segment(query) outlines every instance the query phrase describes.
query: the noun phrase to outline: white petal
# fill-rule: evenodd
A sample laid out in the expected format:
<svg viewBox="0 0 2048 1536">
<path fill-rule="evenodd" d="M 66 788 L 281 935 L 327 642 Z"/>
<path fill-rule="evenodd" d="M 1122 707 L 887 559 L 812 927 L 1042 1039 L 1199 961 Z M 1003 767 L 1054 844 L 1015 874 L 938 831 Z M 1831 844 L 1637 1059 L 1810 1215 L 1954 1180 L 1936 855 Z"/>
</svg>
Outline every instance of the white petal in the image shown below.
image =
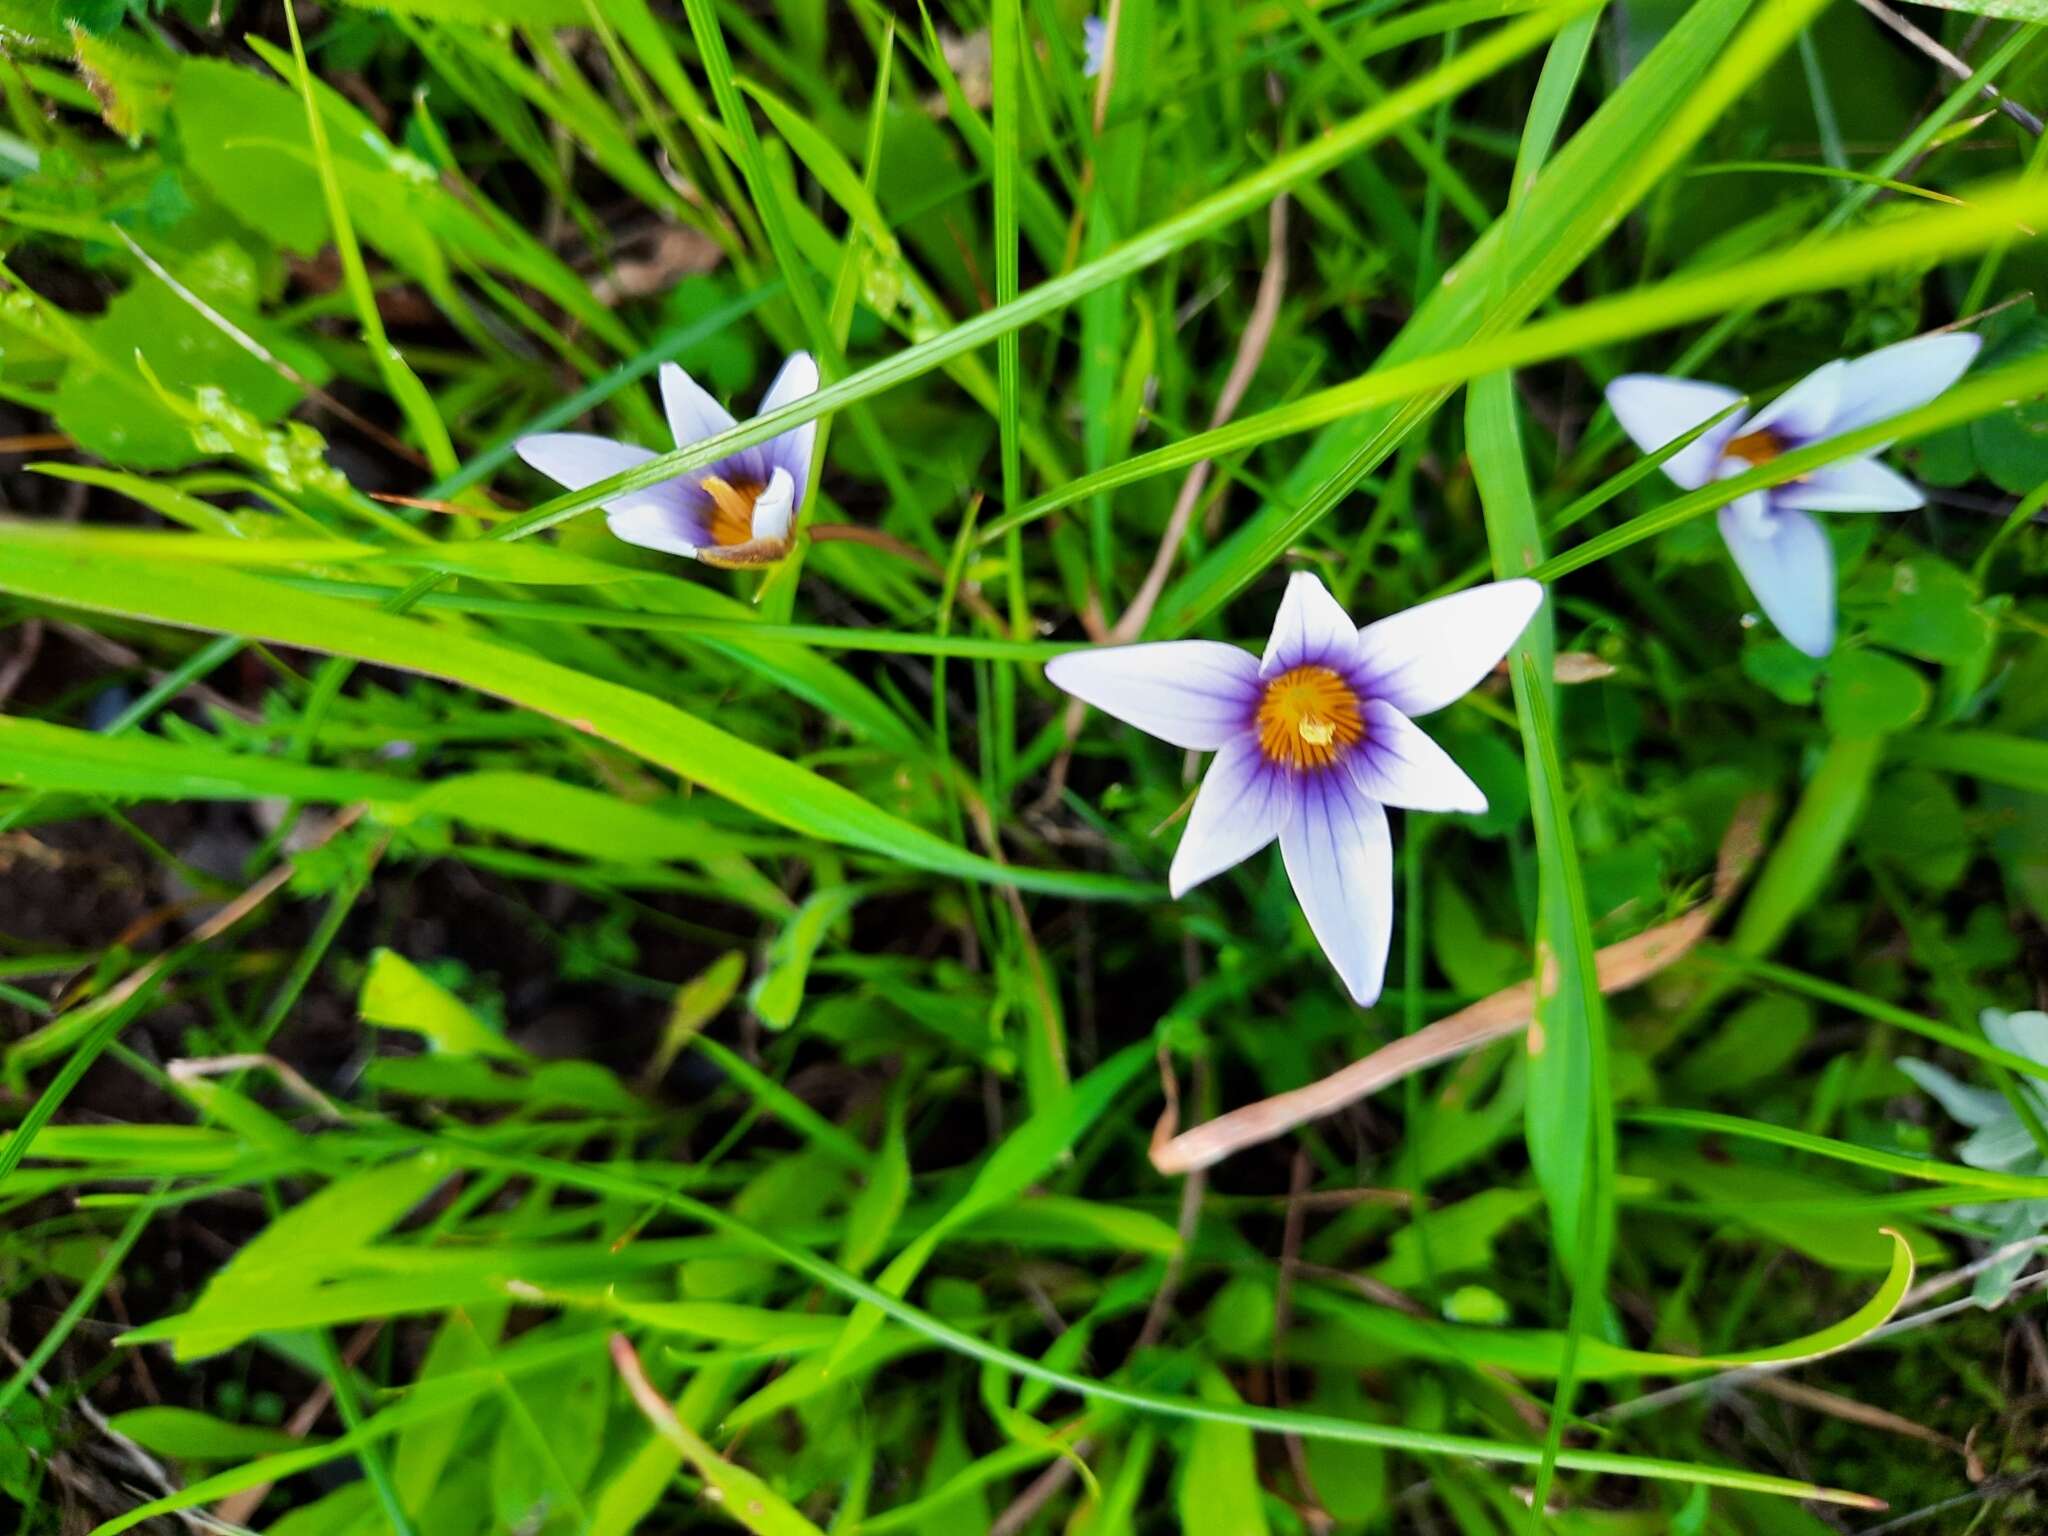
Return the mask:
<svg viewBox="0 0 2048 1536">
<path fill-rule="evenodd" d="M 1814 511 L 1859 512 L 1887 512 L 1912 510 L 1925 505 L 1926 497 L 1918 486 L 1871 457 L 1848 459 L 1772 489 L 1771 499 L 1775 505 Z"/>
<path fill-rule="evenodd" d="M 1745 433 L 1770 429 L 1774 434 L 1795 444 L 1809 442 L 1833 434 L 1847 364 L 1837 359 L 1810 373 L 1756 413 L 1745 426 Z"/>
<path fill-rule="evenodd" d="M 526 436 L 516 441 L 514 450 L 527 464 L 568 489 L 579 490 L 656 458 L 652 450 L 585 433 L 551 433 Z"/>
<path fill-rule="evenodd" d="M 1258 698 L 1257 663 L 1246 651 L 1213 641 L 1174 641 L 1074 651 L 1055 658 L 1046 665 L 1046 676 L 1056 686 L 1116 718 L 1180 747 L 1212 751 L 1249 728 Z"/>
<path fill-rule="evenodd" d="M 1279 836 L 1288 875 L 1316 938 L 1352 996 L 1360 1005 L 1370 1005 L 1381 993 L 1391 933 L 1393 886 L 1391 838 L 1384 808 L 1356 790 L 1348 774 L 1327 772 L 1299 778 L 1300 805 Z"/>
<path fill-rule="evenodd" d="M 1358 632 L 1361 672 L 1370 680 L 1370 692 L 1411 718 L 1441 709 L 1470 690 L 1500 661 L 1537 611 L 1544 592 L 1540 584 L 1525 578 L 1480 585 L 1381 619 Z"/>
<path fill-rule="evenodd" d="M 2048 1013 L 2034 1010 L 2010 1013 L 1988 1010 L 1980 1018 L 1984 1032 L 1995 1045 L 2048 1066 Z"/>
<path fill-rule="evenodd" d="M 1391 704 L 1372 698 L 1366 703 L 1364 739 L 1348 758 L 1358 789 L 1380 803 L 1421 811 L 1482 813 L 1488 808 L 1484 794 L 1442 747 Z"/>
<path fill-rule="evenodd" d="M 670 507 L 641 504 L 606 511 L 607 526 L 615 537 L 637 546 L 695 559 L 699 550 L 710 542 L 708 533 L 697 519 Z"/>
<path fill-rule="evenodd" d="M 1606 397 L 1620 425 L 1644 452 L 1653 453 L 1742 399 L 1739 393 L 1721 385 L 1665 376 L 1636 374 L 1619 377 L 1607 386 Z M 1744 413 L 1737 411 L 1665 462 L 1661 468 L 1673 482 L 1686 489 L 1696 488 L 1710 479 L 1724 444 L 1740 427 Z"/>
<path fill-rule="evenodd" d="M 1249 732 L 1224 743 L 1207 770 L 1169 872 L 1169 891 L 1176 898 L 1262 849 L 1275 838 L 1298 804 L 1292 780 L 1268 761 Z"/>
<path fill-rule="evenodd" d="M 782 539 L 788 536 L 791 527 L 795 489 L 789 472 L 779 467 L 774 470 L 768 484 L 756 500 L 752 515 L 751 530 L 754 539 Z"/>
<path fill-rule="evenodd" d="M 1300 665 L 1324 665 L 1339 671 L 1347 671 L 1354 661 L 1357 631 L 1348 616 L 1316 575 L 1299 571 L 1291 577 L 1277 613 L 1267 647 L 1259 667 L 1259 675 L 1267 679 Z"/>
<path fill-rule="evenodd" d="M 1955 333 L 1917 338 L 1882 349 L 1845 364 L 1841 383 L 1841 393 L 1831 430 L 1839 434 L 1927 404 L 1953 385 L 1972 364 L 1982 345 L 1982 338 L 1972 333 Z"/>
<path fill-rule="evenodd" d="M 2000 1123 L 2013 1117 L 2011 1107 L 2002 1094 L 1992 1090 L 1969 1087 L 1961 1083 L 1943 1069 L 1913 1058 L 1897 1058 L 1894 1065 L 1939 1102 L 1952 1117 L 1967 1126 L 1978 1128 Z"/>
<path fill-rule="evenodd" d="M 689 447 L 735 426 L 734 418 L 677 364 L 664 362 L 659 369 L 659 380 L 665 411 L 678 448 Z"/>
<path fill-rule="evenodd" d="M 794 504 L 800 506 L 809 479 L 817 429 L 815 419 L 782 434 L 762 446 L 768 462 L 788 471 L 795 485 Z M 820 385 L 819 371 L 810 353 L 799 351 L 788 358 L 762 399 L 758 414 L 765 415 L 814 394 Z"/>
<path fill-rule="evenodd" d="M 605 500 L 607 525 L 617 538 L 644 547 L 690 557 L 707 540 L 702 518 L 680 483 L 671 479 Z M 571 490 L 579 490 L 656 458 L 651 450 L 587 434 L 557 433 L 531 436 L 518 440 L 515 450 L 529 465 Z"/>
<path fill-rule="evenodd" d="M 1760 492 L 1721 508 L 1718 521 L 1732 556 L 1758 602 L 1786 640 L 1809 656 L 1822 657 L 1832 649 L 1835 621 L 1834 554 L 1823 529 L 1811 515 L 1798 510 L 1771 510 Z"/>
</svg>

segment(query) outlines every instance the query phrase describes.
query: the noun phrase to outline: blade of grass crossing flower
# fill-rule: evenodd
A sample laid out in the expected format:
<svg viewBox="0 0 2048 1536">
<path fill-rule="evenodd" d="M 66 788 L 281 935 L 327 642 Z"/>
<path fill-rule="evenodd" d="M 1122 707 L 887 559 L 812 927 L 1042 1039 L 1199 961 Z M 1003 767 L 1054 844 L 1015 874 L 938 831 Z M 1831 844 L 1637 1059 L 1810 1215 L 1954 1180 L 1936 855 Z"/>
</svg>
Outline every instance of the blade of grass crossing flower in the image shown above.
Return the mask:
<svg viewBox="0 0 2048 1536">
<path fill-rule="evenodd" d="M 626 492 L 664 481 L 918 377 L 1017 328 L 1058 312 L 1103 284 L 1145 268 L 1270 202 L 1272 197 L 1329 170 L 1443 100 L 1496 73 L 1546 39 L 1595 0 L 1562 0 L 1500 27 L 1450 62 L 1393 92 L 1384 100 L 1103 254 L 978 315 L 830 384 L 806 399 L 549 502 L 495 532 L 519 538 L 554 525 Z"/>
<path fill-rule="evenodd" d="M 197 567 L 170 584 L 151 563 L 68 551 L 48 540 L 11 539 L 0 529 L 8 557 L 0 566 L 0 589 L 62 604 L 211 632 L 230 626 L 240 634 L 447 679 L 506 699 L 624 747 L 782 826 L 942 873 L 1030 888 L 1094 894 L 1139 889 L 1120 882 L 997 864 L 885 812 L 850 790 L 642 692 L 471 636 L 402 616 L 318 598 L 230 570 Z"/>
<path fill-rule="evenodd" d="M 389 393 L 402 411 L 437 477 L 453 475 L 460 464 L 433 397 L 389 340 L 336 173 L 323 115 L 319 109 L 295 11 L 288 9 L 287 18 L 299 90 L 307 115 L 308 131 L 345 285 L 353 304 L 364 341 Z"/>
</svg>

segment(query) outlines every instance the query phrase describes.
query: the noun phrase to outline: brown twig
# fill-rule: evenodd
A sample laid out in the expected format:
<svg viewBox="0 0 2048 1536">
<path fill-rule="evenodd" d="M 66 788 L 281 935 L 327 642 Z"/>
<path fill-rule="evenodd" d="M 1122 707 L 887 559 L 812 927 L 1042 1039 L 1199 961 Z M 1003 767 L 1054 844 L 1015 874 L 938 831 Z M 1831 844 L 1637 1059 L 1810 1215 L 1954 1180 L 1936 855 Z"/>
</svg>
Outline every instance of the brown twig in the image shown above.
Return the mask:
<svg viewBox="0 0 2048 1536">
<path fill-rule="evenodd" d="M 1247 1148 L 1269 1141 L 1309 1121 L 1332 1114 L 1421 1069 L 1523 1031 L 1533 1020 L 1537 995 L 1533 979 L 1501 991 L 1375 1051 L 1319 1081 L 1234 1110 L 1176 1135 L 1177 1106 L 1170 1100 L 1155 1131 L 1150 1160 L 1161 1173 L 1170 1175 L 1209 1167 Z M 1678 960 L 1703 938 L 1760 853 L 1763 827 L 1770 810 L 1769 798 L 1755 795 L 1740 805 L 1721 844 L 1713 892 L 1707 901 L 1679 918 L 1602 949 L 1595 957 L 1598 988 L 1604 994 L 1635 986 Z M 1546 988 L 1555 986 L 1554 970 L 1546 979 Z"/>
<path fill-rule="evenodd" d="M 21 637 L 17 648 L 4 664 L 0 664 L 0 708 L 4 706 L 38 658 L 46 632 L 44 621 L 38 617 L 27 619 L 21 627 Z"/>
<path fill-rule="evenodd" d="M 1912 22 L 1879 0 L 1858 0 L 1859 4 L 1872 16 L 1957 78 L 1967 81 L 1975 73 L 1966 62 Z M 1980 93 L 2026 130 L 2038 137 L 2045 131 L 2041 119 L 2003 94 L 1993 84 L 1985 82 Z"/>
<path fill-rule="evenodd" d="M 265 1482 L 239 1491 L 222 1500 L 213 1511 L 215 1518 L 228 1525 L 240 1526 L 253 1516 L 275 1486 L 274 1482 Z M 333 1383 L 323 1378 L 284 1425 L 285 1434 L 301 1439 L 306 1437 L 325 1413 L 333 1398 Z M 342 1349 L 341 1358 L 344 1367 L 352 1368 L 367 1352 L 383 1326 L 382 1320 L 373 1319 L 363 1323 Z"/>
</svg>

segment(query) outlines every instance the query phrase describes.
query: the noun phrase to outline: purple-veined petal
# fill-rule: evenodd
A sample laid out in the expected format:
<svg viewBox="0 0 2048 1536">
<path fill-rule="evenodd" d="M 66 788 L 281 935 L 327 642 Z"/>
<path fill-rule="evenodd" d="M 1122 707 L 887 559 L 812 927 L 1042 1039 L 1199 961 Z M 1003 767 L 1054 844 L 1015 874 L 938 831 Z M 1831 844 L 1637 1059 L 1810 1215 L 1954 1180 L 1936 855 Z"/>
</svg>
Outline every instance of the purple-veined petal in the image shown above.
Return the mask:
<svg viewBox="0 0 2048 1536">
<path fill-rule="evenodd" d="M 527 464 L 569 490 L 579 490 L 656 458 L 654 451 L 591 434 L 575 433 L 544 433 L 519 438 L 514 449 Z"/>
<path fill-rule="evenodd" d="M 1378 620 L 1358 632 L 1360 665 L 1370 693 L 1411 717 L 1438 711 L 1472 689 L 1503 657 L 1538 609 L 1544 592 L 1540 584 L 1523 578 L 1480 585 Z"/>
<path fill-rule="evenodd" d="M 1847 365 L 1837 359 L 1811 372 L 1757 412 L 1744 426 L 1744 433 L 1770 430 L 1776 437 L 1796 445 L 1833 434 Z"/>
<path fill-rule="evenodd" d="M 1055 686 L 1112 716 L 1179 747 L 1214 751 L 1234 736 L 1249 730 L 1259 693 L 1256 660 L 1234 646 L 1212 641 L 1174 641 L 1096 648 L 1066 653 L 1046 663 L 1046 676 Z"/>
<path fill-rule="evenodd" d="M 1762 493 L 1752 493 L 1720 509 L 1718 521 L 1728 548 L 1759 605 L 1788 642 L 1809 656 L 1823 657 L 1832 649 L 1835 621 L 1835 585 L 1833 549 L 1818 521 L 1804 511 L 1772 509 Z"/>
<path fill-rule="evenodd" d="M 787 469 L 795 487 L 794 504 L 800 508 L 810 475 L 817 425 L 815 420 L 783 433 L 762 446 L 769 467 Z M 759 414 L 765 415 L 815 393 L 820 381 L 818 368 L 811 354 L 801 351 L 790 354 L 760 403 Z"/>
<path fill-rule="evenodd" d="M 677 448 L 685 448 L 714 436 L 735 426 L 734 418 L 679 365 L 665 362 L 659 369 L 659 382 L 665 410 Z"/>
<path fill-rule="evenodd" d="M 1849 431 L 1925 405 L 1944 392 L 1964 374 L 1979 353 L 1983 338 L 1966 332 L 1922 337 L 1887 347 L 1844 364 L 1840 398 L 1830 430 L 1834 433 Z"/>
<path fill-rule="evenodd" d="M 1926 497 L 1918 486 L 1873 458 L 1863 457 L 1842 461 L 1770 490 L 1771 501 L 1777 506 L 1813 511 L 1858 512 L 1888 512 L 1913 510 L 1925 505 Z"/>
<path fill-rule="evenodd" d="M 1288 581 L 1259 670 L 1261 678 L 1271 678 L 1300 665 L 1322 665 L 1344 673 L 1355 661 L 1357 629 L 1318 577 L 1308 572 L 1296 572 Z"/>
<path fill-rule="evenodd" d="M 617 537 L 640 546 L 688 556 L 706 542 L 705 521 L 684 484 L 671 479 L 604 501 L 608 526 Z M 527 464 L 570 490 L 580 490 L 656 458 L 651 450 L 588 434 L 556 433 L 522 437 L 514 447 Z"/>
<path fill-rule="evenodd" d="M 1254 735 L 1245 732 L 1224 743 L 1211 762 L 1199 790 L 1169 872 L 1169 891 L 1176 898 L 1262 849 L 1276 837 L 1297 808 L 1298 792 L 1293 777 L 1266 759 Z"/>
<path fill-rule="evenodd" d="M 1666 376 L 1636 374 L 1619 377 L 1608 385 L 1605 396 L 1620 425 L 1644 452 L 1653 453 L 1742 399 L 1738 392 L 1720 385 Z M 1709 480 L 1724 445 L 1741 426 L 1744 413 L 1737 411 L 1662 464 L 1663 473 L 1684 489 L 1695 489 Z"/>
<path fill-rule="evenodd" d="M 1439 744 L 1392 705 L 1378 698 L 1366 701 L 1364 737 L 1347 759 L 1359 790 L 1380 803 L 1419 811 L 1482 813 L 1488 808 L 1483 792 Z"/>
<path fill-rule="evenodd" d="M 1392 925 L 1393 882 L 1391 838 L 1384 808 L 1357 789 L 1349 774 L 1333 771 L 1306 775 L 1298 780 L 1300 805 L 1281 831 L 1280 840 L 1288 876 L 1317 940 L 1353 998 L 1362 1006 L 1375 1002 L 1382 988 Z"/>
</svg>

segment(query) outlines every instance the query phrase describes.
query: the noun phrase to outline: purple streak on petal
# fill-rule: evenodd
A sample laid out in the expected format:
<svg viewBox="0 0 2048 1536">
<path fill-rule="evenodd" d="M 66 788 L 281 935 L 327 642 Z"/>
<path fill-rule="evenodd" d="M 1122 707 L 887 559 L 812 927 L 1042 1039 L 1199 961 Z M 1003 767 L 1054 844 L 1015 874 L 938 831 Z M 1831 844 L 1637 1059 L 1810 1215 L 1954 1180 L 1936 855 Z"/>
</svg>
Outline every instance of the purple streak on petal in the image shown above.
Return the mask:
<svg viewBox="0 0 2048 1536">
<path fill-rule="evenodd" d="M 1355 666 L 1357 629 L 1318 577 L 1308 572 L 1296 572 L 1290 579 L 1274 622 L 1269 642 L 1258 669 L 1259 676 L 1268 679 L 1302 665 L 1321 665 L 1346 674 Z"/>
<path fill-rule="evenodd" d="M 1361 793 L 1380 803 L 1414 810 L 1481 814 L 1488 808 L 1484 794 L 1442 747 L 1391 704 L 1372 698 L 1365 703 L 1365 736 L 1346 761 Z"/>
<path fill-rule="evenodd" d="M 1252 733 L 1245 732 L 1222 744 L 1205 774 L 1169 872 L 1169 891 L 1176 898 L 1270 844 L 1298 808 L 1299 795 L 1293 777 L 1267 760 Z"/>
<path fill-rule="evenodd" d="M 1842 395 L 1845 364 L 1838 359 L 1814 370 L 1760 410 L 1745 424 L 1744 433 L 1768 430 L 1779 439 L 1794 445 L 1806 444 L 1835 432 L 1835 417 Z"/>
<path fill-rule="evenodd" d="M 1972 364 L 1982 345 L 1982 338 L 1972 333 L 1954 333 L 1918 338 L 1887 347 L 1845 364 L 1841 387 L 1841 397 L 1830 429 L 1834 433 L 1846 432 L 1916 408 L 1933 400 L 1954 384 Z"/>
<path fill-rule="evenodd" d="M 1620 425 L 1645 452 L 1653 453 L 1740 400 L 1738 392 L 1716 384 L 1657 375 L 1638 374 L 1619 377 L 1607 386 L 1606 397 Z M 1745 413 L 1737 411 L 1666 461 L 1661 467 L 1671 481 L 1688 490 L 1707 483 L 1726 443 L 1740 428 Z"/>
<path fill-rule="evenodd" d="M 686 448 L 729 429 L 735 425 L 734 418 L 679 365 L 665 362 L 659 369 L 659 382 L 665 410 L 677 448 Z"/>
<path fill-rule="evenodd" d="M 1926 497 L 1918 486 L 1871 457 L 1848 459 L 1771 489 L 1770 498 L 1774 506 L 1812 511 L 1858 512 L 1887 512 L 1912 510 L 1925 505 Z"/>
<path fill-rule="evenodd" d="M 1054 685 L 1116 718 L 1180 747 L 1212 751 L 1250 727 L 1259 696 L 1256 661 L 1247 653 L 1231 645 L 1208 641 L 1177 641 L 1090 649 L 1067 653 L 1046 664 L 1046 675 Z"/>
<path fill-rule="evenodd" d="M 1772 507 L 1758 492 L 1720 509 L 1719 524 L 1728 548 L 1761 608 L 1788 642 L 1809 656 L 1822 657 L 1832 649 L 1835 621 L 1835 585 L 1833 549 L 1819 523 L 1807 512 Z"/>
<path fill-rule="evenodd" d="M 760 447 L 769 471 L 778 468 L 787 470 L 796 488 L 795 505 L 800 508 L 809 478 L 817 428 L 816 420 L 781 434 Z M 819 372 L 811 353 L 800 351 L 790 355 L 762 399 L 758 414 L 765 415 L 814 394 L 819 386 Z"/>
<path fill-rule="evenodd" d="M 1368 695 L 1385 700 L 1409 717 L 1432 713 L 1470 691 L 1504 656 L 1539 608 L 1544 589 L 1533 580 L 1513 579 L 1474 587 L 1379 620 L 1359 631 L 1359 676 Z"/>
<path fill-rule="evenodd" d="M 694 488 L 673 479 L 616 496 L 603 503 L 611 531 L 626 542 L 686 556 L 707 542 L 705 521 Z M 653 451 L 587 434 L 556 433 L 529 436 L 516 442 L 516 451 L 526 463 L 570 490 L 580 490 L 655 458 Z"/>
<path fill-rule="evenodd" d="M 1330 771 L 1300 777 L 1300 808 L 1279 834 L 1286 870 L 1314 934 L 1353 998 L 1362 1006 L 1375 1002 L 1382 988 L 1391 932 L 1393 889 L 1391 839 L 1384 808 L 1356 788 L 1349 773 Z"/>
</svg>

